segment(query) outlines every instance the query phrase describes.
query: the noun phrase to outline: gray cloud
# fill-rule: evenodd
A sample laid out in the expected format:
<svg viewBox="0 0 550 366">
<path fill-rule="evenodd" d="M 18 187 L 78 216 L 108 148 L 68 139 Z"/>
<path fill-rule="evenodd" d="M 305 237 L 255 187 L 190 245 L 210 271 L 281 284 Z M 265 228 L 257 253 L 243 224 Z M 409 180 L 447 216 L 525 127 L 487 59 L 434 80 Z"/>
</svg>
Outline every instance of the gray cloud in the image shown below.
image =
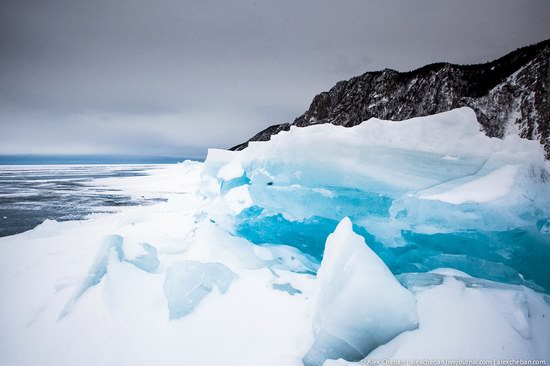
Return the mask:
<svg viewBox="0 0 550 366">
<path fill-rule="evenodd" d="M 93 1 L 55 0 L 50 1 L 4 0 L 0 9 L 0 153 L 99 153 L 189 155 L 204 154 L 206 147 L 227 147 L 240 142 L 270 124 L 291 120 L 304 111 L 315 94 L 330 87 L 336 82 L 364 72 L 388 67 L 406 71 L 438 60 L 472 64 L 488 61 L 516 48 L 550 37 L 550 3 L 546 0 L 368 1 L 364 0 L 330 1 L 281 0 L 277 1 L 234 0 L 172 1 L 99 0 Z"/>
</svg>

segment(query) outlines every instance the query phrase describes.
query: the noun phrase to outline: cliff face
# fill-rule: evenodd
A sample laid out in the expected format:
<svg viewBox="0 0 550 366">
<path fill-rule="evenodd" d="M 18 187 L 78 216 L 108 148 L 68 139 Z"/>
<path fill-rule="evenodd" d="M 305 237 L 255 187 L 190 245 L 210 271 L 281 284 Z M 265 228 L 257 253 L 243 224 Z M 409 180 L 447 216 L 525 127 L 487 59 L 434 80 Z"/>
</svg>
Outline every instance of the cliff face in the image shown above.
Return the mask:
<svg viewBox="0 0 550 366">
<path fill-rule="evenodd" d="M 518 134 L 524 138 L 540 141 L 550 159 L 550 39 L 538 44 L 519 49 L 495 61 L 477 65 L 455 65 L 447 63 L 432 64 L 413 71 L 403 73 L 388 69 L 364 74 L 338 83 L 331 89 L 315 96 L 308 110 L 291 124 L 287 123 L 272 126 L 255 135 L 249 141 L 266 141 L 273 135 L 292 126 L 305 127 L 316 124 L 327 123 L 349 127 L 362 123 L 372 117 L 396 121 L 443 112 L 457 107 L 468 106 L 474 110 L 483 130 L 488 136 L 501 138 L 508 134 Z M 246 148 L 248 141 L 232 148 L 237 151 Z"/>
</svg>

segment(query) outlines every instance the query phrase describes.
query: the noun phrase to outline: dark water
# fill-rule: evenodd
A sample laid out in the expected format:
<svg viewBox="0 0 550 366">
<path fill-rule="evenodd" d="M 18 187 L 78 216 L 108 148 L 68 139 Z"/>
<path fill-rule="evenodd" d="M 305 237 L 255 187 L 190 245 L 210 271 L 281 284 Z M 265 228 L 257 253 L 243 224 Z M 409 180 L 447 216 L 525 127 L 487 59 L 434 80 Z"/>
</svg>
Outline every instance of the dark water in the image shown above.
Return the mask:
<svg viewBox="0 0 550 366">
<path fill-rule="evenodd" d="M 32 229 L 47 219 L 62 221 L 84 219 L 88 215 L 94 213 L 105 213 L 116 212 L 119 207 L 149 204 L 161 201 L 161 198 L 133 198 L 123 192 L 104 187 L 97 183 L 91 184 L 95 179 L 110 177 L 121 178 L 147 175 L 147 171 L 155 165 L 113 165 L 109 166 L 89 165 L 70 166 L 65 164 L 56 166 L 0 166 L 0 237 L 16 234 Z"/>
</svg>

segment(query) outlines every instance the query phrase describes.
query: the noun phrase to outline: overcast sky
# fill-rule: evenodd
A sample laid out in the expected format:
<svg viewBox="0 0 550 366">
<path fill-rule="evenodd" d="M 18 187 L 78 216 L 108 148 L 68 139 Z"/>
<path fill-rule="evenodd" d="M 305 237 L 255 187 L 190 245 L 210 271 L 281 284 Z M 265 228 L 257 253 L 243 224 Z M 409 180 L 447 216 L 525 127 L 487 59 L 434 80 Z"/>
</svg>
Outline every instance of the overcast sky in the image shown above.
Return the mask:
<svg viewBox="0 0 550 366">
<path fill-rule="evenodd" d="M 238 0 L 154 1 L 132 0 L 36 0 L 1 0 L 0 5 L 0 154 L 112 154 L 186 156 L 204 155 L 208 146 L 226 148 L 241 142 L 271 124 L 291 121 L 305 111 L 315 94 L 328 89 L 338 81 L 369 71 L 388 68 L 406 71 L 433 62 L 475 63 L 489 61 L 517 48 L 550 38 L 550 0 L 369 1 L 365 0 Z"/>
</svg>

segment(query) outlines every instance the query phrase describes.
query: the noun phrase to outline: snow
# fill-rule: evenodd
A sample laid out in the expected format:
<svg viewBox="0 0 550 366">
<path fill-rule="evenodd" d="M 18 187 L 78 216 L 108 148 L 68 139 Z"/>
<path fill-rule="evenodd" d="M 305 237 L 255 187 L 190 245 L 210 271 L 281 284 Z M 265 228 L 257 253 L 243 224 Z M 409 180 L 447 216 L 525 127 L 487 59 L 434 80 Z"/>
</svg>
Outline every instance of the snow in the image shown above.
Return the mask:
<svg viewBox="0 0 550 366">
<path fill-rule="evenodd" d="M 454 204 L 460 204 L 468 202 L 486 202 L 498 199 L 506 196 L 511 190 L 514 183 L 516 182 L 515 177 L 519 170 L 520 166 L 516 165 L 506 165 L 497 169 L 478 178 L 452 188 L 448 191 L 442 193 L 420 196 L 424 199 L 437 200 Z"/>
<path fill-rule="evenodd" d="M 98 179 L 90 183 L 92 185 L 105 186 L 113 190 L 121 190 L 130 195 L 137 197 L 163 197 L 168 198 L 175 194 L 189 193 L 190 190 L 194 190 L 200 181 L 200 174 L 202 170 L 196 168 L 201 164 L 194 161 L 185 161 L 175 165 L 179 167 L 175 170 L 173 165 L 162 165 L 150 166 L 150 169 L 143 171 L 149 176 L 142 176 L 118 178 L 104 178 Z"/>
<path fill-rule="evenodd" d="M 338 225 L 335 231 L 327 239 L 323 260 L 317 274 L 319 288 L 314 311 L 315 342 L 303 361 L 306 366 L 322 365 L 325 360 L 341 358 L 349 360 L 360 360 L 376 347 L 387 342 L 404 331 L 414 329 L 419 325 L 414 296 L 398 282 L 383 262 L 365 243 L 362 237 L 354 233 L 349 218 L 344 218 Z"/>
<path fill-rule="evenodd" d="M 350 129 L 325 124 L 279 133 L 269 142 L 258 142 L 241 152 L 211 150 L 205 163 L 188 162 L 149 169 L 147 176 L 99 179 L 90 183 L 138 197 L 162 197 L 166 200 L 150 206 L 120 208 L 115 214 L 94 214 L 84 221 L 55 222 L 50 219 L 26 233 L 0 238 L 0 365 L 179 365 L 300 366 L 306 364 L 344 365 L 383 359 L 505 359 L 550 360 L 550 267 L 550 179 L 549 168 L 539 144 L 510 136 L 503 140 L 489 138 L 480 132 L 472 110 L 460 109 L 446 113 L 399 122 L 371 120 Z"/>
</svg>

